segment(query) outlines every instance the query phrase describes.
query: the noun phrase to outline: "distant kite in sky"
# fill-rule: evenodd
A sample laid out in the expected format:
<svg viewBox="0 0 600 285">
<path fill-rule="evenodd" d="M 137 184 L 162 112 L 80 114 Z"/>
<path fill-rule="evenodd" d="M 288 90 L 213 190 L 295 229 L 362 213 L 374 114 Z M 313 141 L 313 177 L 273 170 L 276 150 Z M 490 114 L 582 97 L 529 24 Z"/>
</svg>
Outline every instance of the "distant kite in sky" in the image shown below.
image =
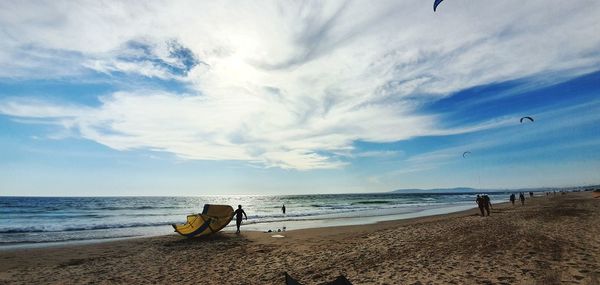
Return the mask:
<svg viewBox="0 0 600 285">
<path fill-rule="evenodd" d="M 465 151 L 467 152 L 463 152 L 462 156 L 464 157 L 462 158 L 466 158 L 467 155 L 472 153 L 469 151 Z"/>
<path fill-rule="evenodd" d="M 433 9 L 435 13 L 437 7 L 443 0 L 435 0 L 433 5 Z"/>
<path fill-rule="evenodd" d="M 523 123 L 524 120 L 531 120 L 529 121 L 534 122 L 534 119 L 532 117 L 526 116 L 524 118 L 523 116 L 520 120 L 520 123 Z"/>
</svg>

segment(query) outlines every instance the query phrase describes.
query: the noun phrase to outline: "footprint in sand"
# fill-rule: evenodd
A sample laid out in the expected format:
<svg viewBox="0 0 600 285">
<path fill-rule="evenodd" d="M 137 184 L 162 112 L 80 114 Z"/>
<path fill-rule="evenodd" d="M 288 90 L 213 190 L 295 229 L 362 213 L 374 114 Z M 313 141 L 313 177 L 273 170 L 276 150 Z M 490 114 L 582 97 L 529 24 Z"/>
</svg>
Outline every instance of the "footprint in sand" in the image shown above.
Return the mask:
<svg viewBox="0 0 600 285">
<path fill-rule="evenodd" d="M 516 278 L 511 276 L 500 276 L 502 277 L 498 277 L 497 279 L 502 282 L 507 282 L 511 283 L 516 281 Z"/>
</svg>

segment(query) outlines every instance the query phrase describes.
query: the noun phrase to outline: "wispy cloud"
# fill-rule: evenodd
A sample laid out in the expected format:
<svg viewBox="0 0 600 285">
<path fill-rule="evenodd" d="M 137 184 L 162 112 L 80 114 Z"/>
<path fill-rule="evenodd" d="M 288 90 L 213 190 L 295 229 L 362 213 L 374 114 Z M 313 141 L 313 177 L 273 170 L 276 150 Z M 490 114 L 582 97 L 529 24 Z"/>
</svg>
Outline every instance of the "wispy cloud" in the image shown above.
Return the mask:
<svg viewBox="0 0 600 285">
<path fill-rule="evenodd" d="M 0 113 L 19 118 L 44 118 L 74 131 L 80 136 L 118 150 L 145 149 L 173 153 L 184 159 L 220 160 L 240 160 L 272 167 L 303 169 L 337 168 L 346 164 L 332 153 L 349 152 L 354 141 L 391 142 L 419 136 L 459 134 L 506 126 L 503 119 L 466 126 L 444 127 L 439 116 L 419 114 L 419 100 L 434 100 L 469 87 L 555 72 L 566 78 L 594 69 L 600 62 L 600 38 L 595 35 L 599 29 L 600 4 L 596 1 L 529 1 L 475 2 L 453 1 L 437 14 L 431 13 L 431 5 L 416 0 L 412 1 L 354 2 L 205 2 L 189 1 L 136 3 L 122 2 L 4 2 L 0 4 L 0 35 L 5 39 L 0 45 L 0 78 L 25 78 L 89 77 L 91 73 L 102 73 L 117 77 L 124 73 L 173 80 L 189 85 L 191 92 L 184 94 L 161 90 L 141 90 L 104 95 L 99 106 L 93 107 L 5 98 L 0 101 Z"/>
<path fill-rule="evenodd" d="M 593 147 L 600 139 L 600 133 L 587 134 L 584 138 L 579 136 L 571 140 L 565 141 L 564 133 L 578 127 L 593 124 L 600 124 L 600 119 L 596 111 L 600 105 L 600 100 L 565 107 L 560 109 L 542 108 L 531 111 L 537 122 L 524 125 L 519 123 L 517 115 L 512 116 L 512 125 L 503 123 L 503 128 L 496 129 L 490 133 L 480 136 L 475 140 L 464 139 L 462 145 L 443 148 L 409 157 L 405 160 L 408 168 L 422 169 L 425 164 L 426 169 L 439 167 L 444 164 L 453 163 L 462 159 L 462 153 L 469 150 L 479 159 L 537 157 L 543 157 L 543 154 L 564 149 L 583 147 Z M 537 145 L 543 140 L 544 145 Z M 496 149 L 503 149 L 499 153 Z"/>
<path fill-rule="evenodd" d="M 403 151 L 391 151 L 387 150 L 389 151 L 369 151 L 361 152 L 353 154 L 353 157 L 357 157 L 376 158 L 386 158 L 397 157 L 403 155 Z"/>
</svg>

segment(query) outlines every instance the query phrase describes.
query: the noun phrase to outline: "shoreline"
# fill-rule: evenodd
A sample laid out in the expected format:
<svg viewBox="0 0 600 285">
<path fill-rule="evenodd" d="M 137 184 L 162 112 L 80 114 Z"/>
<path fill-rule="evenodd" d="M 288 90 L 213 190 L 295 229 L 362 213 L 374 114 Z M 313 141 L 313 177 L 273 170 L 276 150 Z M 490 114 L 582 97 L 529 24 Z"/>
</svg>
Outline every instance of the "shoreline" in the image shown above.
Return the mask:
<svg viewBox="0 0 600 285">
<path fill-rule="evenodd" d="M 528 198 L 525 206 L 513 206 L 508 203 L 495 204 L 490 217 L 479 217 L 477 208 L 447 214 L 380 222 L 373 224 L 292 230 L 281 233 L 266 233 L 242 230 L 242 235 L 226 232 L 216 234 L 207 238 L 188 239 L 175 235 L 134 238 L 90 244 L 7 250 L 0 251 L 0 283 L 28 284 L 48 278 L 47 283 L 88 283 L 103 280 L 108 283 L 198 283 L 195 274 L 187 275 L 183 272 L 201 272 L 209 283 L 284 284 L 281 272 L 286 271 L 305 284 L 313 284 L 332 280 L 342 272 L 353 284 L 425 282 L 449 284 L 452 279 L 464 284 L 496 283 L 519 284 L 528 281 L 556 279 L 574 284 L 589 284 L 600 275 L 600 226 L 593 217 L 600 215 L 600 199 L 591 199 L 590 191 L 550 197 Z M 204 269 L 197 263 L 207 258 L 213 263 L 223 265 Z M 234 266 L 232 259 L 244 263 L 242 267 Z M 285 238 L 272 238 L 271 234 L 282 234 Z M 32 273 L 27 268 L 33 267 L 40 269 Z"/>
<path fill-rule="evenodd" d="M 375 216 L 321 219 L 288 221 L 257 223 L 242 225 L 243 232 L 262 233 L 267 233 L 267 230 L 257 229 L 265 227 L 271 229 L 275 229 L 272 233 L 277 233 L 276 229 L 280 229 L 289 224 L 295 224 L 291 227 L 293 228 L 282 232 L 287 232 L 311 229 L 323 229 L 352 226 L 371 225 L 386 222 L 392 222 L 411 219 L 417 219 L 438 216 L 443 216 L 456 213 L 467 212 L 476 208 L 469 206 L 455 206 L 451 207 L 443 207 L 431 209 L 427 209 L 416 212 L 412 212 L 401 214 L 394 214 Z M 79 246 L 122 241 L 134 239 L 140 239 L 173 236 L 179 236 L 174 232 L 166 234 L 145 235 L 125 237 L 119 237 L 99 239 L 89 239 L 49 242 L 31 243 L 17 243 L 0 246 L 0 252 L 24 249 L 37 249 L 59 247 Z M 235 229 L 232 222 L 228 227 L 219 232 L 229 234 L 234 233 Z M 448 209 L 462 208 L 468 209 L 459 209 L 454 211 Z"/>
<path fill-rule="evenodd" d="M 270 229 L 276 231 L 285 227 L 288 231 L 306 229 L 328 228 L 342 226 L 367 225 L 387 221 L 401 220 L 447 214 L 465 211 L 476 207 L 475 205 L 471 205 L 456 203 L 454 204 L 444 204 L 436 205 L 432 208 L 425 208 L 417 211 L 397 212 L 399 210 L 404 208 L 392 208 L 375 211 L 371 210 L 359 212 L 363 215 L 355 216 L 349 216 L 347 212 L 317 216 L 317 218 L 301 218 L 293 220 L 272 221 L 251 223 L 242 225 L 242 229 L 247 232 L 258 232 L 263 233 Z M 133 239 L 175 235 L 170 225 L 164 226 L 148 226 L 147 229 L 154 229 L 154 231 L 148 230 L 149 234 L 120 237 L 114 237 L 87 239 L 81 239 L 32 243 L 30 242 L 17 242 L 10 244 L 0 245 L 0 252 L 17 249 L 38 248 L 77 245 L 93 244 Z M 220 232 L 229 233 L 235 232 L 235 226 L 233 222 Z M 377 215 L 372 213 L 386 210 L 391 213 Z"/>
</svg>

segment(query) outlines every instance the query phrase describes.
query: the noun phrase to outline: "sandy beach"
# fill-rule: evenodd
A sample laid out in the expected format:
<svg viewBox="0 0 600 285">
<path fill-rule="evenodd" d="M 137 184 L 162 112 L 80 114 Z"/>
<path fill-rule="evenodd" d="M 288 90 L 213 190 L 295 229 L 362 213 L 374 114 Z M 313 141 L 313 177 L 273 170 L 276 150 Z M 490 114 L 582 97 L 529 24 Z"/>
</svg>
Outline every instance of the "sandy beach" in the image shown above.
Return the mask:
<svg viewBox="0 0 600 285">
<path fill-rule="evenodd" d="M 363 225 L 299 230 L 283 232 L 284 238 L 274 238 L 270 234 L 257 232 L 221 233 L 205 239 L 186 239 L 177 235 L 124 240 L 93 244 L 27 249 L 0 250 L 0 284 L 143 284 L 284 284 L 283 271 L 287 272 L 304 284 L 322 284 L 343 273 L 354 284 L 600 284 L 600 199 L 593 199 L 590 192 L 527 199 L 525 206 L 505 204 L 495 206 L 490 217 L 480 217 L 475 210 L 436 216 Z"/>
</svg>

